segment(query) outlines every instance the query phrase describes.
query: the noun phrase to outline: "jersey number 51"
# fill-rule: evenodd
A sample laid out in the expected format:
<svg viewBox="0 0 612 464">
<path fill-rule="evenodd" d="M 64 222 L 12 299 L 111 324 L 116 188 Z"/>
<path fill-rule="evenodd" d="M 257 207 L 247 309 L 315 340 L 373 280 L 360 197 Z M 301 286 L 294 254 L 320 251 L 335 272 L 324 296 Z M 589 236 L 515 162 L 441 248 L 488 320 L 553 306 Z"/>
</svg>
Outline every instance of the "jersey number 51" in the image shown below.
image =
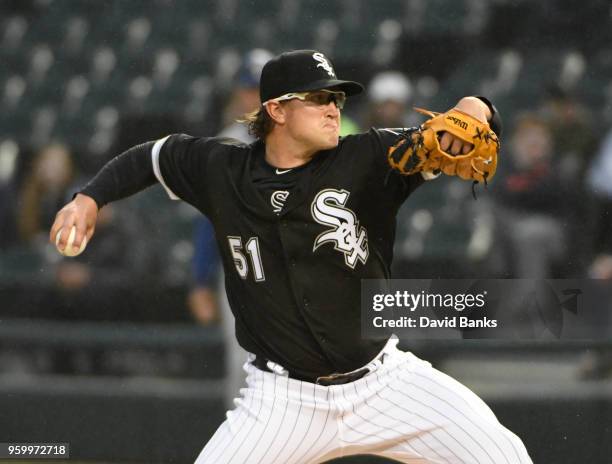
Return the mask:
<svg viewBox="0 0 612 464">
<path fill-rule="evenodd" d="M 260 282 L 265 280 L 265 276 L 262 263 L 258 238 L 254 237 L 249 238 L 243 249 L 242 238 L 237 236 L 228 236 L 227 238 L 236 269 L 239 275 L 242 279 L 246 279 L 248 275 L 249 271 L 248 261 L 245 255 L 244 250 L 249 255 L 253 270 L 255 282 Z"/>
</svg>

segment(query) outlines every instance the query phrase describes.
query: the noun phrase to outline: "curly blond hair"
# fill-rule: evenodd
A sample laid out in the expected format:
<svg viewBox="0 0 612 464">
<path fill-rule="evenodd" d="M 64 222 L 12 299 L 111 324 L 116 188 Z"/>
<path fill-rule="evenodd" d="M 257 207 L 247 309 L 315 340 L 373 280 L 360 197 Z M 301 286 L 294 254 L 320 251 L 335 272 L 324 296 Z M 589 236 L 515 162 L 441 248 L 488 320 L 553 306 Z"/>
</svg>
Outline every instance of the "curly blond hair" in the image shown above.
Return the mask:
<svg viewBox="0 0 612 464">
<path fill-rule="evenodd" d="M 242 119 L 239 120 L 239 122 L 247 124 L 249 133 L 250 134 L 258 139 L 263 140 L 271 131 L 274 126 L 274 122 L 263 105 L 258 109 L 244 115 Z"/>
</svg>

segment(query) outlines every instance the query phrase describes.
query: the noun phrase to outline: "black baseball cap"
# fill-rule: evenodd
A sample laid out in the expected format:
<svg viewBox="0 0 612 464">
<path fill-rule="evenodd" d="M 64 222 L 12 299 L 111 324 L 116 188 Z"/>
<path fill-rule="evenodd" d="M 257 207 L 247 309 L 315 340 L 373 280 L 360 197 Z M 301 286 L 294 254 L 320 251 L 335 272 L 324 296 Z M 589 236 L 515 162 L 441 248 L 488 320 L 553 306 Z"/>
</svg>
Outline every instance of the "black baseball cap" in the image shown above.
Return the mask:
<svg viewBox="0 0 612 464">
<path fill-rule="evenodd" d="M 296 50 L 283 53 L 270 60 L 263 66 L 260 83 L 260 98 L 262 103 L 292 92 L 303 92 L 333 88 L 343 91 L 348 96 L 359 94 L 364 90 L 363 86 L 356 82 L 337 79 L 331 61 L 322 53 L 315 50 Z"/>
</svg>

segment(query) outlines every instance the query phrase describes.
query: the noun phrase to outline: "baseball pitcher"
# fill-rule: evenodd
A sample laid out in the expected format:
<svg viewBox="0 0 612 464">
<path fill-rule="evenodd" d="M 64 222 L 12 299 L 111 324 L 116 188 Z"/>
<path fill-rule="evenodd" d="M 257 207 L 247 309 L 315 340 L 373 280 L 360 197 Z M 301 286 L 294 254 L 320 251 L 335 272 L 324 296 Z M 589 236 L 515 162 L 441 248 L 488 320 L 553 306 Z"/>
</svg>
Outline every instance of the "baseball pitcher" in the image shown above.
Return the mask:
<svg viewBox="0 0 612 464">
<path fill-rule="evenodd" d="M 339 138 L 341 111 L 347 98 L 364 90 L 360 83 L 338 79 L 330 60 L 317 50 L 300 50 L 280 54 L 264 66 L 260 81 L 261 108 L 246 118 L 257 140 L 249 145 L 233 139 L 199 137 L 177 134 L 136 146 L 110 161 L 58 214 L 49 234 L 53 243 L 59 232 L 59 248 L 64 251 L 73 225 L 77 231 L 71 246 L 77 251 L 84 239 L 92 240 L 98 209 L 159 182 L 172 199 L 186 201 L 207 216 L 214 226 L 224 267 L 227 293 L 236 322 L 236 338 L 250 355 L 245 365 L 248 381 L 227 417 L 196 459 L 196 464 L 282 464 L 319 463 L 341 456 L 372 453 L 405 463 L 458 464 L 527 464 L 532 462 L 521 440 L 497 421 L 492 411 L 472 391 L 412 354 L 398 349 L 394 337 L 386 341 L 362 339 L 360 331 L 360 279 L 389 279 L 397 210 L 416 188 L 439 175 L 455 175 L 476 183 L 488 183 L 495 173 L 499 148 L 500 117 L 492 104 L 483 97 L 464 97 L 446 114 L 427 113 L 430 119 L 417 128 L 374 128 L 362 134 Z"/>
</svg>

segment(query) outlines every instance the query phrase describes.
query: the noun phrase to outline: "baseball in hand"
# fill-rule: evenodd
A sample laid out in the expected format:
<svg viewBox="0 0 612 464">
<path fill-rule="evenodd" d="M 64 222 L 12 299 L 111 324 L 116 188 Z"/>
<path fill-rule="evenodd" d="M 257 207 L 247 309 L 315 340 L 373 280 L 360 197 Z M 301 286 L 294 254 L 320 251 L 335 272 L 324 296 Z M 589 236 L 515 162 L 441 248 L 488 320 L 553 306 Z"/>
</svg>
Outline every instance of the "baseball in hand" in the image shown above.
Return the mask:
<svg viewBox="0 0 612 464">
<path fill-rule="evenodd" d="M 87 244 L 87 239 L 88 238 L 84 237 L 81 243 L 80 247 L 76 252 L 73 248 L 73 244 L 76 234 L 76 228 L 74 225 L 71 229 L 65 249 L 62 251 L 59 247 L 59 242 L 62 229 L 59 230 L 56 239 L 56 247 L 59 253 L 67 257 L 73 257 L 77 256 L 83 252 Z"/>
</svg>

